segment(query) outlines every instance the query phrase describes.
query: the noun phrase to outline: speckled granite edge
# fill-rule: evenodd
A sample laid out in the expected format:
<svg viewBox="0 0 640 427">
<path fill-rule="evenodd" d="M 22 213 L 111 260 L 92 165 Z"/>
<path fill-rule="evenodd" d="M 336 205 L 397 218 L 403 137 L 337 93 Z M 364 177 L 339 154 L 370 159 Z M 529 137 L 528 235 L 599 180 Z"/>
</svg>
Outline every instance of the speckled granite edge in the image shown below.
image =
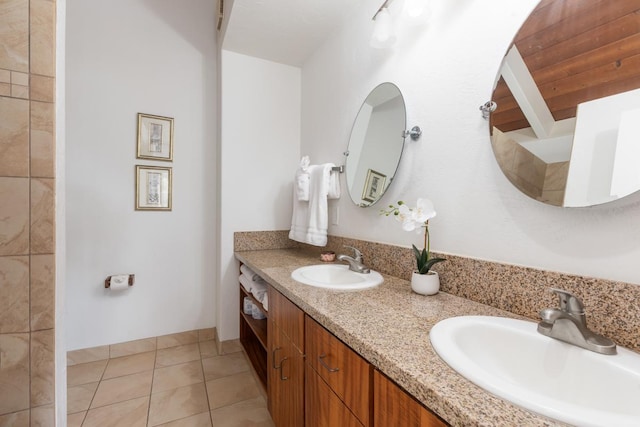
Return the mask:
<svg viewBox="0 0 640 427">
<path fill-rule="evenodd" d="M 557 306 L 556 297 L 548 290 L 553 287 L 567 290 L 579 296 L 586 306 L 588 325 L 594 330 L 635 351 L 640 351 L 640 286 L 632 284 L 554 272 L 446 254 L 434 254 L 448 259 L 434 267 L 441 277 L 441 289 L 445 292 L 535 320 L 537 320 L 540 309 Z M 337 236 L 329 236 L 327 247 L 320 248 L 288 240 L 288 231 L 266 231 L 234 233 L 235 251 L 294 248 L 300 248 L 317 254 L 328 249 L 343 254 L 345 245 L 357 247 L 363 254 L 366 264 L 380 272 L 409 281 L 415 263 L 411 249 L 402 247 Z"/>
</svg>

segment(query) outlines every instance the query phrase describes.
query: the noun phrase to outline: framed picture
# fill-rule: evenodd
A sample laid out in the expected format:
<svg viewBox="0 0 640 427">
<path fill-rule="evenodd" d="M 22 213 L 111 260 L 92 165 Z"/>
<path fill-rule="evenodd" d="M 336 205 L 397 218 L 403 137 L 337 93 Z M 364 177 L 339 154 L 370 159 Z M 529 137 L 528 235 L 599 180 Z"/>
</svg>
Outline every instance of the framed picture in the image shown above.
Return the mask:
<svg viewBox="0 0 640 427">
<path fill-rule="evenodd" d="M 368 202 L 373 203 L 381 196 L 383 192 L 386 179 L 386 175 L 378 172 L 368 168 L 362 196 L 362 200 Z"/>
<path fill-rule="evenodd" d="M 137 159 L 145 159 L 167 161 L 172 161 L 173 157 L 173 118 L 138 113 Z"/>
<path fill-rule="evenodd" d="M 168 167 L 163 167 L 136 165 L 136 197 L 135 210 L 158 210 L 171 211 L 172 205 L 172 169 Z"/>
</svg>

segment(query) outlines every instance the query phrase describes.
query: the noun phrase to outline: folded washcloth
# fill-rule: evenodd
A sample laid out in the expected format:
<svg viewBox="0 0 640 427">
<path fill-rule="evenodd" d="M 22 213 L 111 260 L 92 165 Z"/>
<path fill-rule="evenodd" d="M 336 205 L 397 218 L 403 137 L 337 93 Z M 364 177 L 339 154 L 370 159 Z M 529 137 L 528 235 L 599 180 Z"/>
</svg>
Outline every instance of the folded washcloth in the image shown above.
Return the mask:
<svg viewBox="0 0 640 427">
<path fill-rule="evenodd" d="M 248 278 L 253 281 L 255 281 L 260 279 L 262 278 L 247 266 L 243 263 L 240 267 L 240 271 Z"/>
<path fill-rule="evenodd" d="M 301 159 L 299 168 L 296 170 L 295 179 L 296 196 L 299 201 L 309 201 L 309 189 L 310 177 L 308 169 L 309 167 L 309 156 L 305 156 Z"/>
<path fill-rule="evenodd" d="M 253 281 L 243 274 L 242 273 L 239 277 L 239 281 L 242 286 L 247 292 L 251 293 Z"/>
</svg>

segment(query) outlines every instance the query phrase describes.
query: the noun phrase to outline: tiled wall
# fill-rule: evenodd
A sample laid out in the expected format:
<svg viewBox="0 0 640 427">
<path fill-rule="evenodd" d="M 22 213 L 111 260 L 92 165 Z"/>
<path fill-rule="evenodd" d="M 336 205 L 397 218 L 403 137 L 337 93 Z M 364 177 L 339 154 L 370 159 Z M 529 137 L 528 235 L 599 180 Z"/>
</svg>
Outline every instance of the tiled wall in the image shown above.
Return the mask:
<svg viewBox="0 0 640 427">
<path fill-rule="evenodd" d="M 0 426 L 54 426 L 54 305 L 55 297 L 54 252 L 55 242 L 54 227 L 55 171 L 54 167 L 55 21 L 56 0 L 0 0 Z"/>
</svg>

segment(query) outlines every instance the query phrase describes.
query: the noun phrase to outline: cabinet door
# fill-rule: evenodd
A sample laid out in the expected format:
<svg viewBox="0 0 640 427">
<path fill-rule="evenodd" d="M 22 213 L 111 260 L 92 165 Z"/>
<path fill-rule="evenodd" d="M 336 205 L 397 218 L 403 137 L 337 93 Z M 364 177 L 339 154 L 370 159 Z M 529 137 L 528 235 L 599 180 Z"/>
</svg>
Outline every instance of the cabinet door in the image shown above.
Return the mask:
<svg viewBox="0 0 640 427">
<path fill-rule="evenodd" d="M 304 354 L 304 312 L 298 307 L 270 285 L 269 290 L 269 319 L 274 322 L 300 351 Z"/>
<path fill-rule="evenodd" d="M 307 355 L 307 362 L 357 417 L 364 426 L 370 426 L 371 375 L 372 369 L 370 364 L 311 318 L 307 316 L 305 323 L 305 335 Z"/>
<path fill-rule="evenodd" d="M 305 408 L 305 427 L 363 427 L 359 420 L 351 413 L 347 407 L 337 396 L 317 373 L 307 364 L 305 376 L 305 399 L 306 403 Z"/>
<path fill-rule="evenodd" d="M 395 384 L 378 371 L 374 371 L 374 427 L 395 427 L 399 426 L 408 427 L 446 427 L 447 424 Z"/>
<path fill-rule="evenodd" d="M 274 424 L 278 427 L 299 427 L 303 425 L 304 419 L 304 357 L 278 326 L 270 322 L 269 328 L 270 351 L 268 356 L 269 388 L 268 398 L 269 408 Z"/>
</svg>

